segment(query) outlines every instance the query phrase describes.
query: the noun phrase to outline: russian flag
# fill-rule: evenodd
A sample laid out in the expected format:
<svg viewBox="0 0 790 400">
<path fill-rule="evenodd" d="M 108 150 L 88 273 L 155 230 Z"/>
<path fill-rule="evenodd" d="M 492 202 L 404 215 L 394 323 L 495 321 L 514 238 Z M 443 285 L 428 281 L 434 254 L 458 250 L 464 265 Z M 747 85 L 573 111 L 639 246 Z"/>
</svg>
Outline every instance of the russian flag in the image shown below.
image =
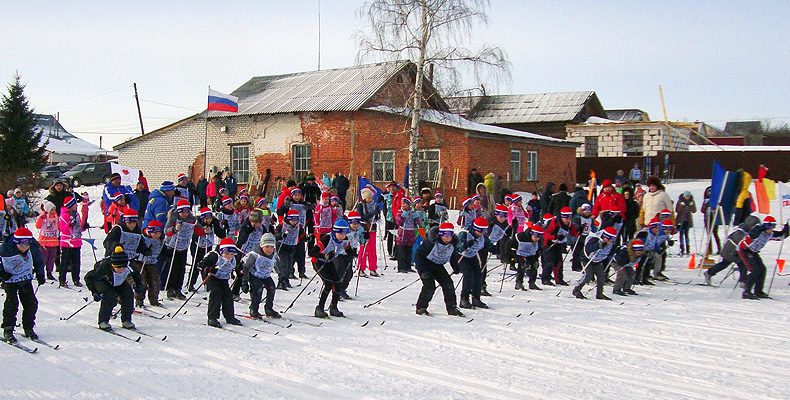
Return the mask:
<svg viewBox="0 0 790 400">
<path fill-rule="evenodd" d="M 238 97 L 233 96 L 225 94 L 209 89 L 208 98 L 208 105 L 207 110 L 211 111 L 238 112 Z"/>
</svg>

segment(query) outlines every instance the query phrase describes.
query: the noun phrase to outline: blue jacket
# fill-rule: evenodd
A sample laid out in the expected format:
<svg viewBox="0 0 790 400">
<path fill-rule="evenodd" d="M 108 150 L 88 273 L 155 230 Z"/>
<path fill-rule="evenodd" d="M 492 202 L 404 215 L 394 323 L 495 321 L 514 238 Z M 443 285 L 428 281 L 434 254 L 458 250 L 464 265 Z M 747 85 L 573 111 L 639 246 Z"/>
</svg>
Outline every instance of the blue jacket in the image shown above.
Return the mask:
<svg viewBox="0 0 790 400">
<path fill-rule="evenodd" d="M 151 221 L 156 220 L 162 223 L 162 227 L 167 223 L 167 214 L 172 205 L 173 200 L 158 189 L 155 189 L 149 197 L 148 205 L 146 207 L 142 228 L 146 228 Z"/>
</svg>

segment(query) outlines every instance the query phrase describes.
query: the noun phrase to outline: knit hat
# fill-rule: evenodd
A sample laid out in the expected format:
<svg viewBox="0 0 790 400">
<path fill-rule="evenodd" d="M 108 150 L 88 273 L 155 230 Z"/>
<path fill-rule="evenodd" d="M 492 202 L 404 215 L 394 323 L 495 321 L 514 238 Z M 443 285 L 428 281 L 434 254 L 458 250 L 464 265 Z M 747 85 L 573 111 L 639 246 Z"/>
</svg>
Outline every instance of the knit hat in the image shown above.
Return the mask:
<svg viewBox="0 0 790 400">
<path fill-rule="evenodd" d="M 330 197 L 330 202 L 334 202 L 340 204 L 340 198 L 337 196 L 334 195 Z"/>
<path fill-rule="evenodd" d="M 261 247 L 269 246 L 276 247 L 276 240 L 275 236 L 271 233 L 267 232 L 261 237 L 260 244 Z"/>
<path fill-rule="evenodd" d="M 433 196 L 435 197 L 433 198 L 437 198 L 439 197 L 443 198 L 444 197 L 442 193 L 438 191 L 436 192 L 435 192 Z"/>
<path fill-rule="evenodd" d="M 163 228 L 162 224 L 161 222 L 156 220 L 151 220 L 146 228 L 146 229 L 149 233 L 162 232 Z"/>
<path fill-rule="evenodd" d="M 110 261 L 112 266 L 118 268 L 118 267 L 122 268 L 126 267 L 129 260 L 127 255 L 124 250 L 122 246 L 119 245 L 114 248 L 113 254 L 110 255 Z"/>
<path fill-rule="evenodd" d="M 133 209 L 128 209 L 123 212 L 122 220 L 125 222 L 137 221 L 139 217 L 139 216 L 137 211 Z"/>
<path fill-rule="evenodd" d="M 764 218 L 763 216 L 762 225 L 767 228 L 770 227 L 775 227 L 776 225 L 776 220 L 773 216 L 769 215 L 766 215 Z"/>
<path fill-rule="evenodd" d="M 582 211 L 590 211 L 592 210 L 592 206 L 590 204 L 586 203 L 583 203 L 581 207 Z"/>
<path fill-rule="evenodd" d="M 652 228 L 655 227 L 660 226 L 661 223 L 660 222 L 658 218 L 659 217 L 655 217 L 651 219 L 648 224 L 648 227 Z"/>
<path fill-rule="evenodd" d="M 109 180 L 110 182 L 116 179 L 121 179 L 121 175 L 118 173 L 112 173 L 110 176 Z"/>
<path fill-rule="evenodd" d="M 353 223 L 355 222 L 358 223 L 361 221 L 361 215 L 356 211 L 350 211 L 347 216 L 350 222 Z"/>
<path fill-rule="evenodd" d="M 77 203 L 77 199 L 71 196 L 66 196 L 68 197 L 65 197 L 63 202 L 63 206 L 68 209 L 76 205 Z"/>
<path fill-rule="evenodd" d="M 670 228 L 672 228 L 674 224 L 673 223 L 671 219 L 666 219 L 662 221 L 662 225 L 665 227 Z"/>
<path fill-rule="evenodd" d="M 221 199 L 221 205 L 224 206 L 228 205 L 233 203 L 233 199 L 227 196 L 223 196 Z"/>
<path fill-rule="evenodd" d="M 409 197 L 405 196 L 401 199 L 402 203 L 402 204 L 406 204 L 410 206 L 412 205 L 412 201 Z"/>
<path fill-rule="evenodd" d="M 544 229 L 539 225 L 533 225 L 530 229 L 531 233 L 534 235 L 539 236 L 543 236 L 544 232 Z"/>
<path fill-rule="evenodd" d="M 290 209 L 287 213 L 286 218 L 289 220 L 294 220 L 298 221 L 300 219 L 300 215 L 298 211 L 294 209 Z"/>
<path fill-rule="evenodd" d="M 44 200 L 42 205 L 44 210 L 47 212 L 51 212 L 51 211 L 55 210 L 55 204 L 49 201 L 45 200 Z"/>
<path fill-rule="evenodd" d="M 321 200 L 328 199 L 331 197 L 331 193 L 327 191 L 323 191 L 325 192 L 321 192 Z"/>
<path fill-rule="evenodd" d="M 335 233 L 342 233 L 346 234 L 348 233 L 350 228 L 348 222 L 344 219 L 339 219 L 333 224 L 332 231 Z"/>
<path fill-rule="evenodd" d="M 262 198 L 257 199 L 255 206 L 257 208 L 268 208 L 268 203 L 265 197 L 260 197 Z"/>
<path fill-rule="evenodd" d="M 185 181 L 189 178 L 183 173 L 179 173 L 177 177 L 177 182 Z"/>
<path fill-rule="evenodd" d="M 645 247 L 643 241 L 639 239 L 634 239 L 631 243 L 632 250 L 635 251 L 643 251 Z"/>
<path fill-rule="evenodd" d="M 223 196 L 225 196 L 229 194 L 229 192 L 227 188 L 223 187 L 219 189 L 218 193 Z"/>
<path fill-rule="evenodd" d="M 249 197 L 249 193 L 247 189 L 245 188 L 244 188 L 239 191 L 239 196 L 244 195 L 245 195 Z"/>
<path fill-rule="evenodd" d="M 605 228 L 602 232 L 601 237 L 606 239 L 608 240 L 612 240 L 617 236 L 617 232 L 615 228 L 610 226 L 610 227 Z"/>
<path fill-rule="evenodd" d="M 12 240 L 14 244 L 24 244 L 29 243 L 33 240 L 33 235 L 31 231 L 25 227 L 20 227 L 14 232 Z"/>
<path fill-rule="evenodd" d="M 208 207 L 204 207 L 200 209 L 199 214 L 199 218 L 206 218 L 212 216 L 213 216 L 212 212 Z"/>
<path fill-rule="evenodd" d="M 302 195 L 302 193 L 301 189 L 297 188 L 293 188 L 290 193 L 290 195 L 292 198 L 297 195 L 297 194 Z"/>
<path fill-rule="evenodd" d="M 517 194 L 513 194 L 512 196 L 511 194 L 511 200 L 513 203 L 517 203 L 523 201 L 523 197 Z"/>
<path fill-rule="evenodd" d="M 371 199 L 373 198 L 373 194 L 374 194 L 372 190 L 366 187 L 361 190 L 361 197 L 366 200 Z"/>
<path fill-rule="evenodd" d="M 454 231 L 454 227 L 453 224 L 449 222 L 446 222 L 439 225 L 439 236 L 449 236 L 453 235 Z"/>
<path fill-rule="evenodd" d="M 113 195 L 111 200 L 116 203 L 122 199 L 125 200 L 125 199 L 124 195 L 120 192 L 117 192 L 117 193 Z"/>
<path fill-rule="evenodd" d="M 493 212 L 495 216 L 507 217 L 508 212 L 508 208 L 505 206 L 501 204 L 497 204 L 495 207 L 494 212 Z"/>
<path fill-rule="evenodd" d="M 262 212 L 258 210 L 252 210 L 249 215 L 248 219 L 250 223 L 261 222 L 262 220 Z"/>
<path fill-rule="evenodd" d="M 177 212 L 183 209 L 189 210 L 191 206 L 189 202 L 190 201 L 184 200 L 182 199 L 177 202 L 176 210 Z"/>
<path fill-rule="evenodd" d="M 512 203 L 512 196 L 511 194 L 508 194 L 504 195 L 504 200 L 507 201 L 511 201 Z"/>
<path fill-rule="evenodd" d="M 473 222 L 472 228 L 475 230 L 481 231 L 487 229 L 489 225 L 487 219 L 486 219 L 482 217 L 477 217 Z"/>
<path fill-rule="evenodd" d="M 160 186 L 160 191 L 164 192 L 167 191 L 171 191 L 175 190 L 175 188 L 173 182 L 169 181 L 163 181 Z"/>
<path fill-rule="evenodd" d="M 236 253 L 238 250 L 233 239 L 229 238 L 225 238 L 220 241 L 219 246 L 218 252 L 221 254 L 224 252 L 229 252 Z"/>
<path fill-rule="evenodd" d="M 238 198 L 240 199 L 238 200 L 249 200 L 249 196 L 247 194 L 243 193 L 241 194 L 240 194 Z"/>
<path fill-rule="evenodd" d="M 570 207 L 568 206 L 566 206 L 561 208 L 560 213 L 561 218 L 570 218 L 572 215 L 572 211 Z"/>
<path fill-rule="evenodd" d="M 660 216 L 666 218 L 666 217 L 670 217 L 672 214 L 672 212 L 668 209 L 664 209 L 660 211 Z"/>
<path fill-rule="evenodd" d="M 613 186 L 613 184 L 611 180 L 609 179 L 604 179 L 602 183 L 602 187 L 605 188 L 608 186 Z"/>
<path fill-rule="evenodd" d="M 544 223 L 547 223 L 553 219 L 554 219 L 554 217 L 551 213 L 547 213 L 543 215 L 542 219 Z"/>
<path fill-rule="evenodd" d="M 462 202 L 462 206 L 464 209 L 471 205 L 472 203 L 476 198 L 476 196 L 472 196 L 474 197 L 469 197 L 465 198 Z"/>
</svg>

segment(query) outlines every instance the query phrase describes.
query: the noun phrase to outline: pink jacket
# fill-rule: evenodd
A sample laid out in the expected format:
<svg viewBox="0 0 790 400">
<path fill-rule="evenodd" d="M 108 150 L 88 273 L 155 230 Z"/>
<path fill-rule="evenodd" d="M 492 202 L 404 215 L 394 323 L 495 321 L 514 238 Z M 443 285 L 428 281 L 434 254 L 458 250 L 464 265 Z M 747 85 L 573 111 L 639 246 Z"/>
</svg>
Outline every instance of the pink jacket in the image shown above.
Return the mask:
<svg viewBox="0 0 790 400">
<path fill-rule="evenodd" d="M 81 248 L 82 242 L 82 226 L 80 217 L 78 213 L 71 214 L 67 208 L 61 206 L 60 219 L 60 244 L 61 248 Z"/>
<path fill-rule="evenodd" d="M 513 204 L 509 207 L 507 220 L 509 225 L 512 225 L 514 219 L 518 220 L 517 221 L 517 233 L 523 232 L 526 228 L 525 224 L 527 220 L 528 216 L 525 210 L 520 206 Z"/>
<path fill-rule="evenodd" d="M 217 197 L 217 194 L 216 185 L 214 181 L 212 181 L 208 183 L 206 190 L 207 197 Z"/>
</svg>

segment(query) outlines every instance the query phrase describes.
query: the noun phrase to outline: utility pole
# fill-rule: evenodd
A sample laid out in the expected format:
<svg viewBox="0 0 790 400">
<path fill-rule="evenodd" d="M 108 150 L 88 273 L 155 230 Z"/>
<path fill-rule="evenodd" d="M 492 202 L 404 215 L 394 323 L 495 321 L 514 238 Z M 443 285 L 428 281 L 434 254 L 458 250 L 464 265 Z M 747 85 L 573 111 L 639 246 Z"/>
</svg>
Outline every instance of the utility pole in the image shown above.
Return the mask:
<svg viewBox="0 0 790 400">
<path fill-rule="evenodd" d="M 134 92 L 137 108 L 139 121 L 141 129 L 141 135 L 145 134 L 141 112 L 139 98 L 136 83 L 133 83 Z"/>
</svg>

